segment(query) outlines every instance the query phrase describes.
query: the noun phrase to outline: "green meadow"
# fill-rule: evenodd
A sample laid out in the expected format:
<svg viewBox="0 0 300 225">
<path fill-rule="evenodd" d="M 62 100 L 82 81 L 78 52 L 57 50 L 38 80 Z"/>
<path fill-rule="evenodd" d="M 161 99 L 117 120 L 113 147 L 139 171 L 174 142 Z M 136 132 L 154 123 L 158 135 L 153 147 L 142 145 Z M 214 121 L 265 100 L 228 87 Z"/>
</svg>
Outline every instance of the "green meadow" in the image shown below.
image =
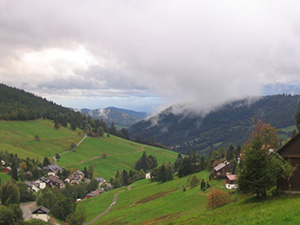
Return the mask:
<svg viewBox="0 0 300 225">
<path fill-rule="evenodd" d="M 100 138 L 95 138 L 87 137 L 83 143 L 74 151 L 69 151 L 71 142 L 78 143 L 83 137 L 83 132 L 80 130 L 73 131 L 69 128 L 60 127 L 57 131 L 54 127 L 53 121 L 43 119 L 31 121 L 0 121 L 0 151 L 7 151 L 11 153 L 16 153 L 22 158 L 30 157 L 34 159 L 39 158 L 40 162 L 45 157 L 49 157 L 50 161 L 56 153 L 61 153 L 61 159 L 57 160 L 59 165 L 68 168 L 77 168 L 83 170 L 84 167 L 94 166 L 94 175 L 103 177 L 107 179 L 115 175 L 117 170 L 121 171 L 124 169 L 129 170 L 134 168 L 134 164 L 142 155 L 143 151 L 146 151 L 147 155 L 151 154 L 157 158 L 159 164 L 166 162 L 175 162 L 177 153 L 159 148 L 143 145 L 110 135 L 110 137 L 105 136 Z M 36 141 L 34 138 L 35 135 L 39 135 L 41 141 Z M 108 155 L 103 159 L 103 153 Z"/>
<path fill-rule="evenodd" d="M 79 135 L 78 132 L 75 132 L 68 128 L 61 127 L 60 129 L 56 130 L 54 127 L 53 121 L 47 120 L 36 120 L 32 121 L 0 121 L 0 151 L 7 151 L 11 153 L 17 153 L 19 157 L 24 158 L 29 157 L 35 159 L 38 157 L 41 161 L 45 157 L 53 157 L 57 153 L 61 153 L 69 149 L 70 144 L 73 142 L 78 143 L 83 136 L 83 134 Z M 40 137 L 40 141 L 36 141 L 34 138 L 36 134 Z"/>
<path fill-rule="evenodd" d="M 139 181 L 131 185 L 131 190 L 124 188 L 105 193 L 97 197 L 85 200 L 78 203 L 78 207 L 84 207 L 87 213 L 87 222 L 89 222 L 106 209 L 111 203 L 116 192 L 123 191 L 119 193 L 117 203 L 109 212 L 94 223 L 94 225 L 99 224 L 238 224 L 300 224 L 300 196 L 296 195 L 291 198 L 285 195 L 272 197 L 268 197 L 262 200 L 258 200 L 251 196 L 245 197 L 241 197 L 234 191 L 229 191 L 224 188 L 224 180 L 216 181 L 211 181 L 212 187 L 204 192 L 200 190 L 199 185 L 191 190 L 187 185 L 189 177 L 177 178 L 171 181 L 163 183 L 152 182 L 148 180 Z M 232 202 L 222 207 L 212 210 L 208 210 L 206 206 L 207 202 L 207 195 L 212 188 L 218 188 L 229 192 L 232 197 Z M 208 172 L 203 171 L 197 174 L 198 178 L 203 178 L 207 179 Z M 183 186 L 187 187 L 183 193 Z"/>
<path fill-rule="evenodd" d="M 94 172 L 94 176 L 100 176 L 108 179 L 114 175 L 118 169 L 120 172 L 124 169 L 129 170 L 134 168 L 135 163 L 142 155 L 143 151 L 146 151 L 147 155 L 152 155 L 156 157 L 158 161 L 158 164 L 162 164 L 164 162 L 172 162 L 176 161 L 177 153 L 167 150 L 145 145 L 143 145 L 110 135 L 108 138 L 106 135 L 100 138 L 92 138 L 88 137 L 74 152 L 69 152 L 61 155 L 61 159 L 59 159 L 59 164 L 67 168 L 77 168 L 83 170 L 84 167 L 94 166 L 95 170 Z M 103 157 L 103 153 L 107 153 L 107 157 Z"/>
</svg>

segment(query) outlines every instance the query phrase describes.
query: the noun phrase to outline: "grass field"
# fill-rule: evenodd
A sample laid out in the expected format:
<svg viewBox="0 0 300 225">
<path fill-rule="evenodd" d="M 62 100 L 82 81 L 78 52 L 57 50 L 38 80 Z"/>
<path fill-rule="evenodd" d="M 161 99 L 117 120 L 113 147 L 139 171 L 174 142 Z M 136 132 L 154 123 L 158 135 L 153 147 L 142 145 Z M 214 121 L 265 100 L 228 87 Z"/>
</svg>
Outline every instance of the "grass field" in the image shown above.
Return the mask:
<svg viewBox="0 0 300 225">
<path fill-rule="evenodd" d="M 186 177 L 163 183 L 152 183 L 148 180 L 143 180 L 133 184 L 131 190 L 127 190 L 127 188 L 123 188 L 124 191 L 119 194 L 117 204 L 113 207 L 111 211 L 98 220 L 94 224 L 189 224 L 286 224 L 300 224 L 300 196 L 294 196 L 290 199 L 285 195 L 267 198 L 262 200 L 257 200 L 253 197 L 249 197 L 233 201 L 238 195 L 231 190 L 233 202 L 227 205 L 214 210 L 208 210 L 206 206 L 209 189 L 204 192 L 200 190 L 199 186 L 192 189 L 188 188 L 186 192 L 182 191 L 183 186 L 186 186 L 188 182 L 188 177 Z M 78 203 L 79 207 L 85 207 L 87 214 L 87 221 L 90 221 L 107 208 L 111 204 L 114 193 L 121 189 L 117 189 L 112 192 L 108 192 L 95 198 L 88 199 Z M 212 187 L 228 191 L 224 187 L 222 179 L 221 181 L 211 181 Z M 207 178 L 207 172 L 199 172 L 197 178 Z"/>
<path fill-rule="evenodd" d="M 158 164 L 162 164 L 164 162 L 172 162 L 176 161 L 177 153 L 170 151 L 162 149 L 136 143 L 120 138 L 110 135 L 109 139 L 106 135 L 104 137 L 98 138 L 92 138 L 88 137 L 77 149 L 75 152 L 70 152 L 62 155 L 59 160 L 59 164 L 67 168 L 74 167 L 83 170 L 84 166 L 88 167 L 91 165 L 95 167 L 95 176 L 100 176 L 108 179 L 114 175 L 118 169 L 120 172 L 124 169 L 129 170 L 134 168 L 135 163 L 142 155 L 143 151 L 146 151 L 147 155 L 152 155 L 156 157 L 158 161 Z M 104 152 L 108 154 L 104 159 L 102 156 Z"/>
<path fill-rule="evenodd" d="M 54 129 L 54 125 L 53 121 L 47 120 L 37 120 L 33 121 L 0 121 L 0 151 L 7 151 L 15 154 L 16 152 L 22 159 L 27 157 L 35 159 L 38 158 L 41 162 L 44 157 L 49 157 L 50 161 L 56 153 L 63 153 L 58 161 L 58 165 L 68 168 L 74 167 L 83 170 L 84 166 L 94 166 L 95 170 L 94 176 L 101 176 L 107 179 L 115 175 L 116 170 L 122 171 L 124 169 L 128 170 L 133 169 L 135 163 L 142 155 L 143 151 L 146 151 L 147 155 L 153 154 L 157 159 L 159 164 L 166 162 L 174 162 L 177 156 L 175 152 L 140 144 L 116 137 L 112 135 L 108 138 L 106 135 L 100 138 L 93 138 L 89 137 L 79 146 L 75 152 L 63 152 L 68 151 L 72 142 L 78 143 L 83 137 L 83 132 L 79 130 L 73 131 L 71 129 L 62 127 L 58 130 Z M 35 141 L 34 137 L 37 133 L 40 137 L 40 141 Z M 104 152 L 108 154 L 104 159 L 102 156 Z"/>
<path fill-rule="evenodd" d="M 36 159 L 38 156 L 41 161 L 45 157 L 51 157 L 58 153 L 64 152 L 69 149 L 70 144 L 73 142 L 77 143 L 83 136 L 83 133 L 80 137 L 77 132 L 72 131 L 68 128 L 61 127 L 61 128 L 57 130 L 53 128 L 55 124 L 49 120 L 37 120 L 33 121 L 0 121 L 0 151 L 7 151 L 15 154 L 16 153 L 22 158 L 30 157 L 31 158 Z M 34 137 L 36 134 L 40 136 L 40 141 L 35 141 Z"/>
</svg>

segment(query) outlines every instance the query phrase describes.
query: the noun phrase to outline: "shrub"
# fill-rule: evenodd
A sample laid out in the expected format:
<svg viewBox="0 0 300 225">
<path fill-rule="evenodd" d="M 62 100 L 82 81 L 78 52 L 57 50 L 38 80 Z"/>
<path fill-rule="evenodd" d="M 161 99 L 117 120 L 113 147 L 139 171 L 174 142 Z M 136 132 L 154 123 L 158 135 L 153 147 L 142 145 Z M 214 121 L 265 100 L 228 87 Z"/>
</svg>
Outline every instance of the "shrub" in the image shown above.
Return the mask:
<svg viewBox="0 0 300 225">
<path fill-rule="evenodd" d="M 190 183 L 190 187 L 193 188 L 195 187 L 199 184 L 199 180 L 196 174 L 194 175 L 193 175 Z"/>
<path fill-rule="evenodd" d="M 227 204 L 231 201 L 231 197 L 230 197 L 229 193 L 223 191 L 218 189 L 213 189 L 213 190 L 209 192 L 208 196 L 208 200 L 207 205 L 208 209 L 214 210 L 214 209 L 222 206 Z"/>
</svg>

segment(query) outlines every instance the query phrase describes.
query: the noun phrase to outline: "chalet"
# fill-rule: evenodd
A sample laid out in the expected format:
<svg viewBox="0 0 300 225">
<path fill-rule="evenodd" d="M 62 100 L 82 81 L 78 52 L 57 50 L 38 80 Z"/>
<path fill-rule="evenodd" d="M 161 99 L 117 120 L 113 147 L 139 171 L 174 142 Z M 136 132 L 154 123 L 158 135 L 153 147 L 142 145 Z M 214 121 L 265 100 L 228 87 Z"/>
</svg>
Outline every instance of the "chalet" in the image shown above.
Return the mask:
<svg viewBox="0 0 300 225">
<path fill-rule="evenodd" d="M 89 193 L 88 193 L 86 197 L 89 198 L 95 197 L 99 195 L 104 192 L 102 189 L 99 189 L 92 191 Z"/>
<path fill-rule="evenodd" d="M 50 176 L 49 178 L 50 182 L 50 186 L 52 187 L 54 186 L 60 189 L 63 188 L 64 188 L 64 182 L 57 177 L 55 176 Z"/>
<path fill-rule="evenodd" d="M 297 166 L 296 170 L 295 170 L 293 175 L 290 180 L 291 188 L 292 192 L 300 192 L 300 133 L 294 137 L 280 149 L 279 148 L 278 152 L 284 159 L 285 160 L 289 161 L 293 166 Z M 279 183 L 280 188 L 284 191 L 288 191 L 289 189 L 289 185 L 287 180 L 280 180 Z"/>
<path fill-rule="evenodd" d="M 84 173 L 82 171 L 78 170 L 74 172 L 69 176 L 69 177 L 65 179 L 65 182 L 72 184 L 79 184 L 82 180 L 83 178 L 84 180 Z"/>
<path fill-rule="evenodd" d="M 38 184 L 34 182 L 28 181 L 24 181 L 24 183 L 28 188 L 29 192 L 30 191 L 38 192 L 40 189 Z"/>
<path fill-rule="evenodd" d="M 214 175 L 218 178 L 226 178 L 226 175 L 232 172 L 232 168 L 230 162 L 224 161 L 225 162 L 221 163 L 215 167 L 214 168 Z"/>
<path fill-rule="evenodd" d="M 41 177 L 39 180 L 40 183 L 44 183 L 45 185 L 46 186 L 51 187 L 50 180 L 48 177 Z"/>
<path fill-rule="evenodd" d="M 226 175 L 226 182 L 225 187 L 228 189 L 237 189 L 237 182 L 236 184 L 237 180 L 237 175 Z"/>
<path fill-rule="evenodd" d="M 3 173 L 9 173 L 11 171 L 11 167 L 7 166 L 8 167 L 4 167 L 2 170 Z"/>
<path fill-rule="evenodd" d="M 55 176 L 58 172 L 59 171 L 63 171 L 63 168 L 62 168 L 55 164 L 51 164 L 51 165 L 46 166 L 42 169 L 46 172 L 47 172 L 48 176 Z"/>
<path fill-rule="evenodd" d="M 106 183 L 106 180 L 104 178 L 100 177 L 95 177 L 97 178 L 93 178 L 98 182 L 100 183 L 98 184 L 102 184 Z"/>
<path fill-rule="evenodd" d="M 50 210 L 43 206 L 40 206 L 40 207 L 36 209 L 33 211 L 32 212 L 32 219 L 38 219 L 42 220 L 46 222 L 48 222 L 50 218 L 49 211 L 50 213 Z"/>
</svg>

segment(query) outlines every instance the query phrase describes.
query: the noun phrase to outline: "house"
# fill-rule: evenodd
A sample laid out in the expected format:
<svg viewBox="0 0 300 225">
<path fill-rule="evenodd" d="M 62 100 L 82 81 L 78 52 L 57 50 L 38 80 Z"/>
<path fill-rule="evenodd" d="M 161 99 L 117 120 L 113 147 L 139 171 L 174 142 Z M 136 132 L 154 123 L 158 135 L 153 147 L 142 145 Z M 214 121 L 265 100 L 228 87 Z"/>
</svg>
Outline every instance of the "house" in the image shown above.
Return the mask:
<svg viewBox="0 0 300 225">
<path fill-rule="evenodd" d="M 295 170 L 293 175 L 290 180 L 291 187 L 291 191 L 296 192 L 300 192 L 300 134 L 299 132 L 296 136 L 291 139 L 291 140 L 278 150 L 278 152 L 284 159 L 285 160 L 289 161 L 293 166 L 297 166 L 296 170 Z M 284 191 L 288 191 L 289 189 L 289 184 L 287 180 L 282 179 L 278 181 L 280 189 Z"/>
<path fill-rule="evenodd" d="M 42 220 L 46 222 L 48 222 L 50 218 L 49 211 L 50 213 L 50 210 L 43 206 L 40 206 L 40 207 L 36 209 L 33 211 L 32 212 L 32 219 L 38 219 Z"/>
<path fill-rule="evenodd" d="M 64 169 L 59 166 L 55 164 L 51 164 L 51 165 L 46 166 L 42 169 L 46 172 L 47 172 L 48 176 L 55 176 L 58 172 L 59 171 L 64 171 L 62 170 Z"/>
<path fill-rule="evenodd" d="M 237 182 L 237 175 L 233 174 L 235 175 L 226 175 L 226 182 L 225 187 L 228 189 L 237 189 L 238 186 L 236 182 Z"/>
<path fill-rule="evenodd" d="M 24 181 L 24 183 L 28 188 L 30 191 L 38 192 L 40 189 L 38 184 L 34 182 L 30 181 Z"/>
<path fill-rule="evenodd" d="M 74 172 L 69 176 L 69 177 L 65 179 L 65 182 L 72 184 L 79 184 L 82 180 L 83 178 L 84 180 L 84 173 L 82 171 L 78 170 Z"/>
<path fill-rule="evenodd" d="M 41 177 L 39 180 L 40 183 L 44 183 L 45 184 L 45 188 L 46 186 L 51 187 L 50 180 L 48 177 Z"/>
<path fill-rule="evenodd" d="M 225 162 L 221 163 L 215 167 L 214 168 L 214 175 L 218 178 L 226 178 L 226 175 L 232 172 L 232 168 L 230 162 L 224 161 Z"/>
<path fill-rule="evenodd" d="M 11 171 L 11 167 L 7 166 L 8 167 L 4 167 L 2 170 L 3 173 L 9 173 Z"/>
<path fill-rule="evenodd" d="M 97 178 L 93 178 L 101 185 L 101 184 L 105 184 L 106 182 L 106 180 L 104 178 L 100 177 L 95 177 Z"/>
<path fill-rule="evenodd" d="M 145 175 L 145 179 L 151 179 L 151 173 L 146 173 Z"/>
<path fill-rule="evenodd" d="M 102 189 L 99 189 L 92 191 L 89 193 L 88 193 L 86 197 L 89 198 L 95 197 L 99 195 L 104 192 Z"/>
<path fill-rule="evenodd" d="M 65 187 L 64 186 L 64 185 L 63 181 L 58 178 L 59 177 L 54 176 L 50 176 L 49 178 L 50 182 L 50 186 L 52 187 L 54 186 L 60 189 Z"/>
</svg>

